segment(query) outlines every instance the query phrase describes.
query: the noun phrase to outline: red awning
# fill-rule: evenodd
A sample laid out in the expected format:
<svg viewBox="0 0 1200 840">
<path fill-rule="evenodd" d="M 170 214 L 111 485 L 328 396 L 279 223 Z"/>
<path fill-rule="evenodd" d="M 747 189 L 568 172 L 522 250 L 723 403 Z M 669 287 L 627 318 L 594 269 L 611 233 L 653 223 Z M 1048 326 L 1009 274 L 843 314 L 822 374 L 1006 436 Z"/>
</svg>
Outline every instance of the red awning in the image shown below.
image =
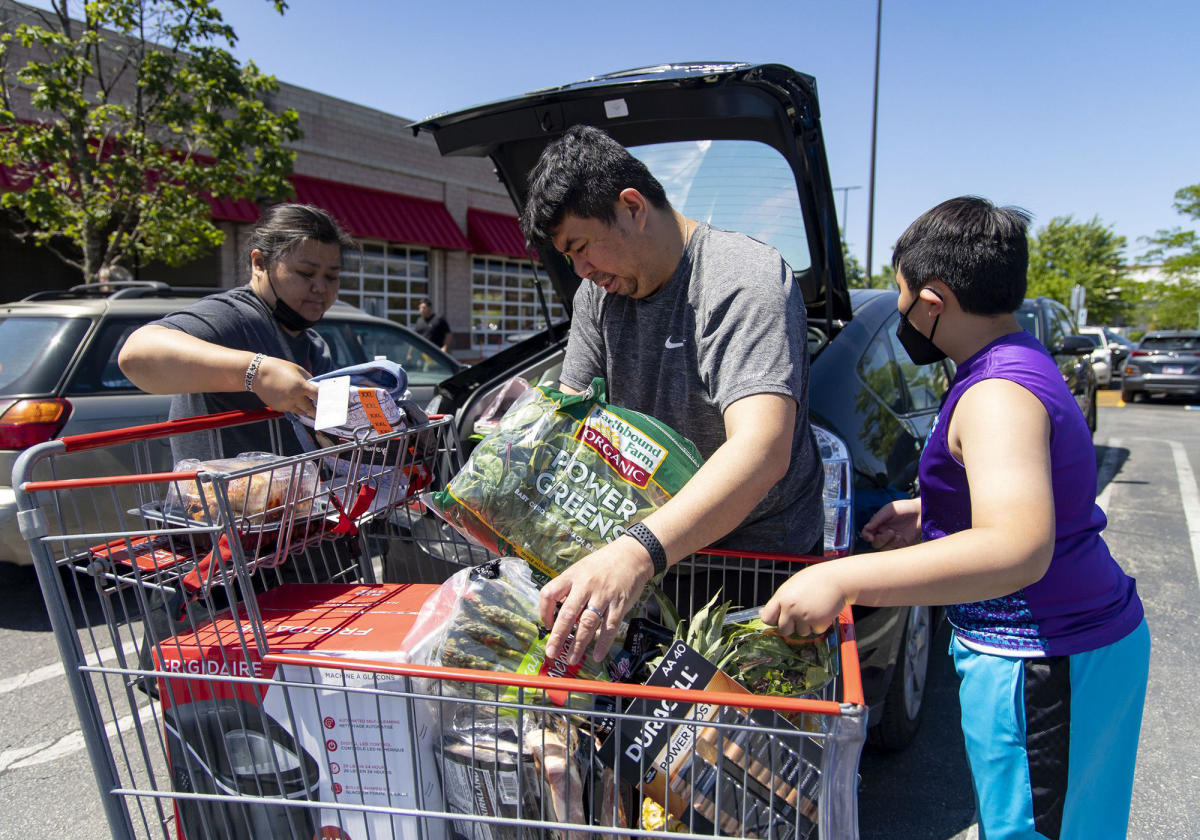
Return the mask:
<svg viewBox="0 0 1200 840">
<path fill-rule="evenodd" d="M 330 213 L 351 233 L 359 237 L 467 251 L 471 250 L 471 245 L 442 203 L 435 201 L 299 175 L 291 175 L 297 201 L 319 207 Z"/>
<path fill-rule="evenodd" d="M 525 238 L 521 231 L 516 217 L 504 214 L 470 208 L 467 213 L 468 236 L 475 252 L 486 254 L 494 254 L 528 260 L 532 255 L 530 249 L 526 247 Z"/>
<path fill-rule="evenodd" d="M 209 197 L 212 217 L 217 220 L 250 223 L 257 222 L 260 213 L 256 203 L 248 199 L 219 199 Z"/>
</svg>

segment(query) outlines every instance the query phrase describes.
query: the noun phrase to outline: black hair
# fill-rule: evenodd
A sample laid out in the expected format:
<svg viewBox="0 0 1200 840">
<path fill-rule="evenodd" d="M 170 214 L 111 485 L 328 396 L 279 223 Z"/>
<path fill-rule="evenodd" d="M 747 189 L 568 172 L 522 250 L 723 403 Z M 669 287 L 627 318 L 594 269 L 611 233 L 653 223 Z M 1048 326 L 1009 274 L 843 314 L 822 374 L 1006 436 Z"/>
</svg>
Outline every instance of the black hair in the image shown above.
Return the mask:
<svg viewBox="0 0 1200 840">
<path fill-rule="evenodd" d="M 655 208 L 669 208 L 665 190 L 644 164 L 601 129 L 584 125 L 575 125 L 546 147 L 529 175 L 529 192 L 520 216 L 522 231 L 529 243 L 538 248 L 552 247 L 552 236 L 567 214 L 611 224 L 616 220 L 615 206 L 622 190 L 636 188 Z"/>
<path fill-rule="evenodd" d="M 272 265 L 288 256 L 306 240 L 338 245 L 342 252 L 358 248 L 358 244 L 329 213 L 319 208 L 307 204 L 284 203 L 272 206 L 263 212 L 251 233 L 248 242 L 248 251 L 257 250 L 261 252 L 267 266 Z"/>
<path fill-rule="evenodd" d="M 997 207 L 988 200 L 975 196 L 963 196 L 942 202 L 916 219 L 899 238 L 893 253 L 892 264 L 914 294 L 935 278 L 952 290 L 964 312 L 987 315 L 1015 312 L 1020 307 L 1027 288 L 1028 248 L 1027 231 L 1031 216 L 1028 211 L 1017 207 Z"/>
<path fill-rule="evenodd" d="M 428 297 L 423 297 L 418 300 L 418 307 L 422 304 L 427 304 L 431 309 L 433 305 L 432 300 Z"/>
</svg>

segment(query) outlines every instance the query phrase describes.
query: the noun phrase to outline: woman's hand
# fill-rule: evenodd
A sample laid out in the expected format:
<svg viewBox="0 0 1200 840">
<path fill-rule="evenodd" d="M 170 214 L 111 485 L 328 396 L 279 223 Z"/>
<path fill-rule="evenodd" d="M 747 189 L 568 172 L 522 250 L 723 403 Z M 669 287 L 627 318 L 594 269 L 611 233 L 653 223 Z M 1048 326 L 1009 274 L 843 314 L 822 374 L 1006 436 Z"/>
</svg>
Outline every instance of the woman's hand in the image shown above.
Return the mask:
<svg viewBox="0 0 1200 840">
<path fill-rule="evenodd" d="M 875 513 L 862 530 L 862 537 L 876 549 L 884 550 L 904 547 L 916 544 L 921 541 L 921 504 L 919 499 L 903 499 L 890 502 Z"/>
<path fill-rule="evenodd" d="M 821 633 L 828 629 L 849 601 L 848 596 L 838 578 L 838 561 L 831 560 L 816 563 L 792 576 L 780 587 L 759 613 L 764 623 L 777 627 L 780 634 L 786 637 Z"/>
<path fill-rule="evenodd" d="M 601 661 L 611 646 L 623 619 L 652 576 L 653 569 L 647 550 L 631 537 L 623 536 L 577 562 L 541 588 L 538 611 L 544 626 L 552 628 L 546 642 L 546 659 L 554 658 L 572 630 L 576 633 L 567 664 L 574 665 L 581 661 L 589 644 L 595 639 L 593 658 Z"/>
<path fill-rule="evenodd" d="M 309 417 L 315 417 L 318 385 L 310 381 L 311 374 L 301 366 L 280 358 L 267 356 L 262 359 L 251 389 L 268 407 L 281 412 L 288 412 Z"/>
</svg>

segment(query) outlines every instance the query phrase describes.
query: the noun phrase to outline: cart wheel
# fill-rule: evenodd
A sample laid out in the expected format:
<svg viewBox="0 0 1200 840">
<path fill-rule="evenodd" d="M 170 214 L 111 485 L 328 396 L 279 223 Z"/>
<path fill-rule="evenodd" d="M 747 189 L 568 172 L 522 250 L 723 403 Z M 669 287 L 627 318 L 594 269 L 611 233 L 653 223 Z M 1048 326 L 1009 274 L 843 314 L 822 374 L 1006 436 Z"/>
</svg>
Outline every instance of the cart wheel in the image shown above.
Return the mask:
<svg viewBox="0 0 1200 840">
<path fill-rule="evenodd" d="M 869 731 L 870 742 L 884 751 L 897 751 L 909 746 L 918 731 L 924 706 L 933 629 L 931 610 L 926 606 L 914 606 L 909 609 L 900 653 L 885 698 L 879 723 Z"/>
</svg>

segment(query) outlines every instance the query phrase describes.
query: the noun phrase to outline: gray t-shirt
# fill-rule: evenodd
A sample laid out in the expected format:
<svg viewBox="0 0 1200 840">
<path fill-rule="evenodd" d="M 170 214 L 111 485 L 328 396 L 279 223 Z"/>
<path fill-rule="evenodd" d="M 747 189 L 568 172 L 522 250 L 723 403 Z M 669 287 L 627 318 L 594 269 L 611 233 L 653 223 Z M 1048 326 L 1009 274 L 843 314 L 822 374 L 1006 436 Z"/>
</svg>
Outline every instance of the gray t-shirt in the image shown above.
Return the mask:
<svg viewBox="0 0 1200 840">
<path fill-rule="evenodd" d="M 819 543 L 823 533 L 823 471 L 808 416 L 808 365 L 806 308 L 790 268 L 775 249 L 746 236 L 701 224 L 696 228 L 672 277 L 661 289 L 641 300 L 606 293 L 593 283 L 584 281 L 575 295 L 571 331 L 560 380 L 574 389 L 584 389 L 595 375 L 604 378 L 612 403 L 656 416 L 693 441 L 707 459 L 726 440 L 723 412 L 735 401 L 754 394 L 779 394 L 791 397 L 798 407 L 788 472 L 720 546 L 749 551 L 806 553 Z"/>
<path fill-rule="evenodd" d="M 246 285 L 203 298 L 186 308 L 159 319 L 155 324 L 184 332 L 202 340 L 230 348 L 262 353 L 291 361 L 318 375 L 332 370 L 332 359 L 326 342 L 311 328 L 293 337 L 276 321 L 266 303 Z M 172 456 L 176 462 L 184 458 L 211 459 L 217 457 L 232 457 L 242 452 L 262 451 L 285 455 L 299 454 L 304 450 L 287 421 L 276 423 L 280 433 L 280 441 L 272 441 L 268 424 L 261 422 L 221 430 L 219 449 L 214 448 L 211 434 L 193 433 L 171 438 Z M 263 409 L 264 404 L 253 392 L 177 394 L 172 398 L 169 417 L 173 419 L 233 410 Z"/>
</svg>

